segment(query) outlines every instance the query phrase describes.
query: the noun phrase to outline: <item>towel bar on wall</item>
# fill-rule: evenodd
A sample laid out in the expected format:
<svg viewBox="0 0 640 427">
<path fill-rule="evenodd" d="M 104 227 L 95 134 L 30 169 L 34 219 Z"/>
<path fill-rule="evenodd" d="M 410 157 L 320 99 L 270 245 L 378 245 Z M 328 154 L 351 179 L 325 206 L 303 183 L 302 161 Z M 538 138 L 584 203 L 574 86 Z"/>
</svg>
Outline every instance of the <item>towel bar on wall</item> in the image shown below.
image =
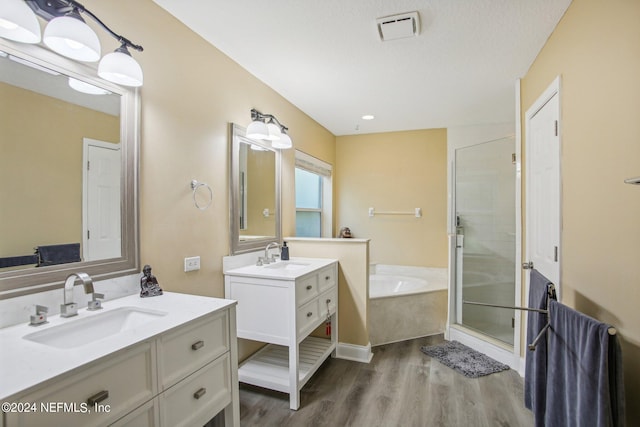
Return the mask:
<svg viewBox="0 0 640 427">
<path fill-rule="evenodd" d="M 375 208 L 371 207 L 368 210 L 368 216 L 373 217 L 376 215 L 409 215 L 414 216 L 418 218 L 422 217 L 422 208 L 416 208 L 412 211 L 407 212 L 405 211 L 375 211 Z"/>
<path fill-rule="evenodd" d="M 553 284 L 549 284 L 547 291 L 547 309 L 542 309 L 527 307 L 513 306 L 467 301 L 461 301 L 465 304 L 484 306 L 508 309 L 537 312 L 547 315 L 547 323 L 540 331 L 533 341 L 527 346 L 529 350 L 534 351 L 540 339 L 547 331 L 550 327 L 549 314 L 549 300 L 552 299 L 557 300 L 556 296 L 555 287 Z M 608 332 L 610 336 L 616 335 L 617 331 L 614 327 L 609 327 Z"/>
</svg>

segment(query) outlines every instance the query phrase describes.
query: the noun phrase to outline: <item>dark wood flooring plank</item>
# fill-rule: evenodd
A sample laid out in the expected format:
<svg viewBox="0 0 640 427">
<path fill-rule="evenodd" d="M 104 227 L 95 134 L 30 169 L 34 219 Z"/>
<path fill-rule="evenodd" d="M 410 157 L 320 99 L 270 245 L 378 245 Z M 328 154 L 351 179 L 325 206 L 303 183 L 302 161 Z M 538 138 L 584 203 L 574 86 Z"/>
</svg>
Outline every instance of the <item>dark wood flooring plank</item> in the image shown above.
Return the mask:
<svg viewBox="0 0 640 427">
<path fill-rule="evenodd" d="M 241 384 L 240 393 L 241 426 L 277 427 L 286 426 L 297 427 L 352 426 L 356 427 L 433 426 L 509 426 L 520 427 L 533 426 L 533 415 L 523 406 L 523 379 L 515 372 L 510 370 L 475 379 L 467 378 L 419 351 L 420 346 L 443 342 L 442 336 L 423 338 L 375 347 L 373 361 L 369 364 L 336 359 L 327 360 L 301 391 L 301 408 L 297 411 L 290 410 L 287 394 Z"/>
</svg>

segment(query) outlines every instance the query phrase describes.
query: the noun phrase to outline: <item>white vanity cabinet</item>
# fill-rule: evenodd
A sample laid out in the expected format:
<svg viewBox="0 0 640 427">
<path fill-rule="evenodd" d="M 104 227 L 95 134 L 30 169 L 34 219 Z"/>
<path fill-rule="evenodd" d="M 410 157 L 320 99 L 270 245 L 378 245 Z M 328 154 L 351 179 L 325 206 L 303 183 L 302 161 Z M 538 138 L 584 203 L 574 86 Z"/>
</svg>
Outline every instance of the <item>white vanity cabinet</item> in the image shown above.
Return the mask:
<svg viewBox="0 0 640 427">
<path fill-rule="evenodd" d="M 265 266 L 249 266 L 225 271 L 225 296 L 237 301 L 237 337 L 269 343 L 240 365 L 238 373 L 241 382 L 289 393 L 291 409 L 298 410 L 300 403 L 300 390 L 327 357 L 335 351 L 337 339 L 338 271 L 336 260 L 297 258 Z M 328 321 L 330 325 L 330 335 L 325 337 L 310 336 L 311 332 Z"/>
<path fill-rule="evenodd" d="M 102 426 L 108 425 L 134 427 L 140 426 L 169 427 L 203 425 L 224 409 L 226 426 L 239 426 L 239 402 L 237 383 L 237 349 L 235 327 L 235 303 L 231 301 L 220 303 L 221 308 L 207 312 L 206 297 L 193 297 L 201 304 L 196 317 L 187 321 L 185 316 L 163 332 L 150 336 L 142 341 L 108 354 L 98 359 L 2 400 L 20 405 L 21 410 L 4 414 L 4 427 L 30 427 L 60 425 L 69 427 Z M 24 410 L 24 404 L 32 405 L 29 411 Z M 189 297 L 181 299 L 187 303 Z M 81 346 L 76 352 L 82 352 Z"/>
</svg>

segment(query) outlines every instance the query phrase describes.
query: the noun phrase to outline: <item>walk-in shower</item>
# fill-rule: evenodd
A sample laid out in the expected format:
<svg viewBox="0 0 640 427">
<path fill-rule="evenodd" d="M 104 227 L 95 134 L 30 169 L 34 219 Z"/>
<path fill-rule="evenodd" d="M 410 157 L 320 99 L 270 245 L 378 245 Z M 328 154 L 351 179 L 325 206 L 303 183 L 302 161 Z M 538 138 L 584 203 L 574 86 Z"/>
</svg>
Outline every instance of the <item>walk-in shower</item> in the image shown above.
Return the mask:
<svg viewBox="0 0 640 427">
<path fill-rule="evenodd" d="M 510 345 L 514 345 L 514 310 L 469 304 L 464 301 L 513 306 L 515 298 L 515 257 L 516 251 L 515 184 L 516 168 L 514 156 L 514 137 L 508 137 L 455 150 L 454 201 L 455 249 L 453 259 L 455 266 L 455 323 Z"/>
</svg>

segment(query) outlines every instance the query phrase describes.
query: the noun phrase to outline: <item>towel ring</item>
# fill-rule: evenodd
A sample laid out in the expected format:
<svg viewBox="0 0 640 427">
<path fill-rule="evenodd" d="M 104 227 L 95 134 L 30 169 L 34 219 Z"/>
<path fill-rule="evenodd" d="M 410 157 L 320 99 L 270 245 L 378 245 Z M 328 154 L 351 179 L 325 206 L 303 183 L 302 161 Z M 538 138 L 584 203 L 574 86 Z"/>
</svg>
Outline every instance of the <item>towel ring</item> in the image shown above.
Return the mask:
<svg viewBox="0 0 640 427">
<path fill-rule="evenodd" d="M 198 209 L 203 211 L 207 209 L 212 203 L 213 199 L 213 193 L 211 188 L 208 184 L 201 182 L 196 181 L 198 180 L 192 180 L 190 185 L 193 191 L 192 193 L 192 197 L 194 204 Z M 199 205 L 196 196 L 197 191 L 201 186 L 207 189 L 209 193 L 209 199 L 206 205 Z"/>
</svg>

